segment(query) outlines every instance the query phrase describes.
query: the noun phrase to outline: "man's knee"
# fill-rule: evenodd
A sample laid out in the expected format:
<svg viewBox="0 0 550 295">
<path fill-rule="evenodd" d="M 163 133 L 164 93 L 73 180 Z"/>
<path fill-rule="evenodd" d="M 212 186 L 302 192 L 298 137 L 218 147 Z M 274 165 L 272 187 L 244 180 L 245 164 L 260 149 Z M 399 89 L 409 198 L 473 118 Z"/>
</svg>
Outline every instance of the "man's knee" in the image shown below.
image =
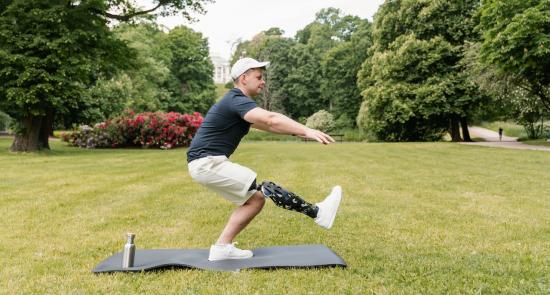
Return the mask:
<svg viewBox="0 0 550 295">
<path fill-rule="evenodd" d="M 261 210 L 263 207 L 265 203 L 265 199 L 260 191 L 258 191 L 252 195 L 248 200 L 246 203 L 255 207 L 259 209 L 257 210 Z"/>
</svg>

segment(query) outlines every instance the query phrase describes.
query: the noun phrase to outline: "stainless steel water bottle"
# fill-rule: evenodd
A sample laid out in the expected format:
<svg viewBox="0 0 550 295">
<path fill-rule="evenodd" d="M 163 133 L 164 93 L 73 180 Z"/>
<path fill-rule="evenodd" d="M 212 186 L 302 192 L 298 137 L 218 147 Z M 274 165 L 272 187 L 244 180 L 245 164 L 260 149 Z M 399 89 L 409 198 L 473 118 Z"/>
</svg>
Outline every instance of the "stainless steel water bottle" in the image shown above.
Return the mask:
<svg viewBox="0 0 550 295">
<path fill-rule="evenodd" d="M 122 268 L 127 268 L 132 267 L 134 266 L 135 246 L 134 242 L 135 234 L 133 233 L 127 233 L 127 241 L 124 247 L 123 253 Z"/>
</svg>

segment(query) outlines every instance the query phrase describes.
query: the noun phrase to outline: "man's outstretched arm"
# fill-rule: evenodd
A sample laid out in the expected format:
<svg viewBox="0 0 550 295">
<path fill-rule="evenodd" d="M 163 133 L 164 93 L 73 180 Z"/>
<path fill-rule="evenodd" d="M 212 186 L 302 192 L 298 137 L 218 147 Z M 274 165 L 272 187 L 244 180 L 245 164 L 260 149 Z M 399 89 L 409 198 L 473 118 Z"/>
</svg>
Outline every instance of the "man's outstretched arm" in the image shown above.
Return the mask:
<svg viewBox="0 0 550 295">
<path fill-rule="evenodd" d="M 293 120 L 282 114 L 274 112 L 267 111 L 261 108 L 256 107 L 245 114 L 244 119 L 254 125 L 252 127 L 274 133 L 287 134 L 300 136 L 300 137 L 312 139 L 324 144 L 327 144 L 335 142 L 333 138 L 321 131 L 309 128 Z"/>
</svg>

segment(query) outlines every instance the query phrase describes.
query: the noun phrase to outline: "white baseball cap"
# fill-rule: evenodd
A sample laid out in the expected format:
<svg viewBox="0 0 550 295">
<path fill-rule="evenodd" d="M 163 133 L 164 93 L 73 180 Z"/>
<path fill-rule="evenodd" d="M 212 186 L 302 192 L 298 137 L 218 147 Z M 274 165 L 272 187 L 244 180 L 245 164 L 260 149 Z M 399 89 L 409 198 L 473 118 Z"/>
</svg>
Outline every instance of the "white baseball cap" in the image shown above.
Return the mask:
<svg viewBox="0 0 550 295">
<path fill-rule="evenodd" d="M 260 62 L 254 59 L 247 57 L 245 58 L 240 59 L 232 66 L 231 71 L 231 76 L 233 80 L 235 80 L 249 69 L 258 68 L 263 68 L 269 66 L 270 62 Z"/>
</svg>

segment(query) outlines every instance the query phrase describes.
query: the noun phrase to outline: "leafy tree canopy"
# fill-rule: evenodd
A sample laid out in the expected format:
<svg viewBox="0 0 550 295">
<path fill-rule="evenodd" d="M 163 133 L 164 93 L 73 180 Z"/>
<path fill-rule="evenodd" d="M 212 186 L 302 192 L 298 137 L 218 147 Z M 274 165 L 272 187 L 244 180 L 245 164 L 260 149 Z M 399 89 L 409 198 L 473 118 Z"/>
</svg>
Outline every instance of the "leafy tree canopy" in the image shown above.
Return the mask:
<svg viewBox="0 0 550 295">
<path fill-rule="evenodd" d="M 86 91 L 100 76 L 111 77 L 120 69 L 129 68 L 136 55 L 124 42 L 116 38 L 108 26 L 110 20 L 127 21 L 156 12 L 165 15 L 173 14 L 179 11 L 186 15 L 191 11 L 203 11 L 203 4 L 208 0 L 161 0 L 153 1 L 153 8 L 141 10 L 132 0 L 89 0 L 73 1 L 5 0 L 0 3 L 0 82 L 0 108 L 7 112 L 17 123 L 16 136 L 11 148 L 14 151 L 37 150 L 40 146 L 48 149 L 48 136 L 51 132 L 56 115 L 87 111 L 90 104 Z"/>
<path fill-rule="evenodd" d="M 494 65 L 499 73 L 511 76 L 534 97 L 538 97 L 548 111 L 550 108 L 550 2 L 546 0 L 521 0 L 499 1 L 485 1 L 481 9 L 481 20 L 478 28 L 483 34 L 483 41 L 480 50 L 481 61 L 488 65 Z"/>
<path fill-rule="evenodd" d="M 175 79 L 171 82 L 172 90 L 175 94 L 175 99 L 168 101 L 164 107 L 167 111 L 190 112 L 196 111 L 204 114 L 213 103 L 216 95 L 212 76 L 213 70 L 213 65 L 210 60 L 207 39 L 202 37 L 202 34 L 183 26 L 179 26 L 170 31 L 165 41 L 165 46 L 171 53 L 171 62 L 170 67 Z"/>
<path fill-rule="evenodd" d="M 385 2 L 376 14 L 373 29 L 373 45 L 370 50 L 371 57 L 366 59 L 359 74 L 358 83 L 365 100 L 360 111 L 360 126 L 371 129 L 382 140 L 431 140 L 439 138 L 444 129 L 449 127 L 453 140 L 460 140 L 458 124 L 462 124 L 463 130 L 467 131 L 467 118 L 477 107 L 481 98 L 472 82 L 467 80 L 460 62 L 463 56 L 463 43 L 476 37 L 474 29 L 479 1 L 427 1 L 398 0 Z"/>
<path fill-rule="evenodd" d="M 329 101 L 330 110 L 344 121 L 344 126 L 339 127 L 353 127 L 357 116 L 362 99 L 357 83 L 357 76 L 362 64 L 368 55 L 368 49 L 372 46 L 371 33 L 371 24 L 366 20 L 362 20 L 357 28 L 356 32 L 352 34 L 349 41 L 342 42 L 325 53 L 321 62 L 321 66 L 323 78 L 320 86 L 321 94 L 324 100 Z"/>
</svg>

